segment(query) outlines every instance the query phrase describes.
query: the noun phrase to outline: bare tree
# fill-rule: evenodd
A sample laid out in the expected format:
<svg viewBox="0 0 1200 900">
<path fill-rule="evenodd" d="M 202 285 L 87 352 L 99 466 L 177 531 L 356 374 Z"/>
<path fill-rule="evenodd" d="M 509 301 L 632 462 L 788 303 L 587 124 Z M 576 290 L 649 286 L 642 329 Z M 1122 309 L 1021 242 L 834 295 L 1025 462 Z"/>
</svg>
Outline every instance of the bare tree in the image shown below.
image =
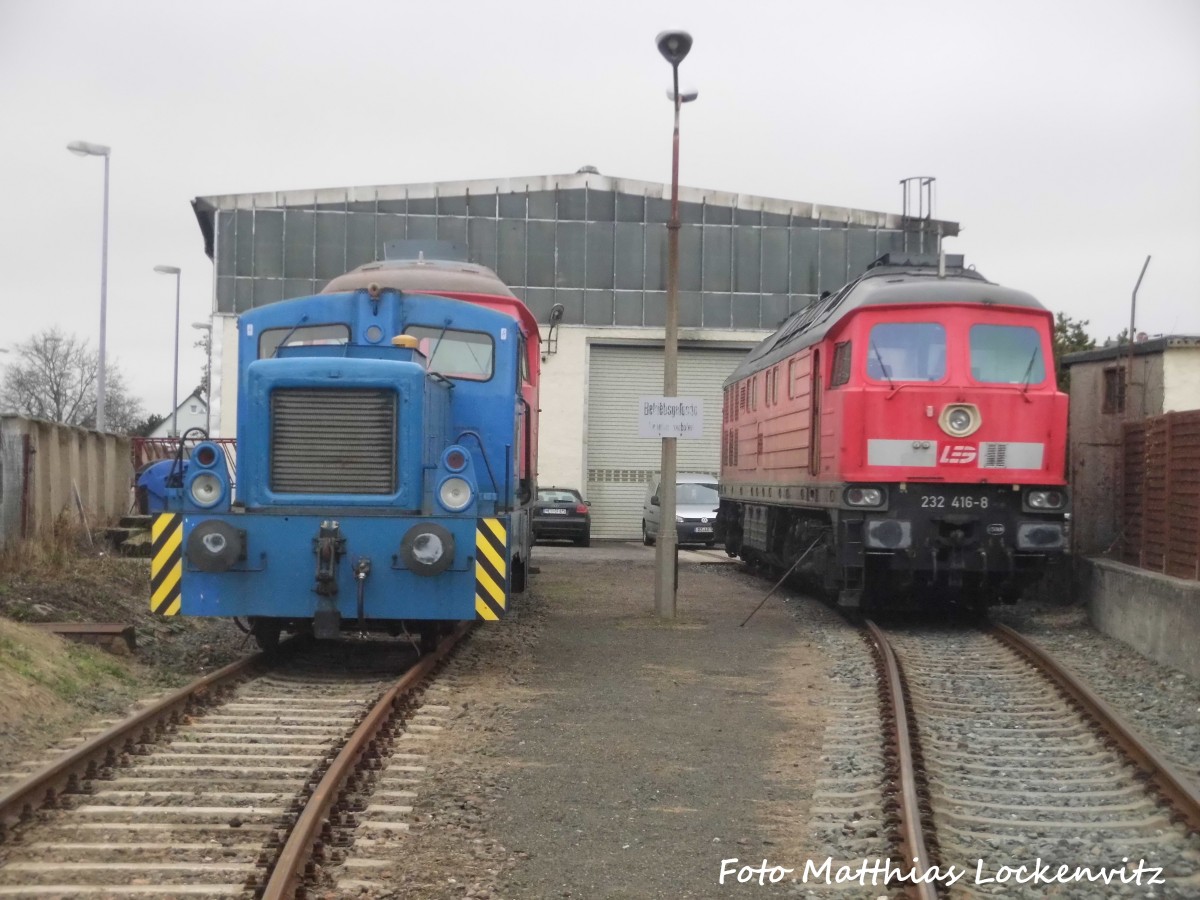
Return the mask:
<svg viewBox="0 0 1200 900">
<path fill-rule="evenodd" d="M 4 384 L 7 403 L 18 414 L 74 426 L 93 427 L 96 419 L 95 384 L 99 368 L 98 354 L 83 341 L 54 327 L 43 331 L 12 347 L 10 354 L 12 360 L 5 373 Z M 106 420 L 109 430 L 126 433 L 137 424 L 141 415 L 141 402 L 129 394 L 121 373 L 113 363 L 106 366 Z"/>
</svg>

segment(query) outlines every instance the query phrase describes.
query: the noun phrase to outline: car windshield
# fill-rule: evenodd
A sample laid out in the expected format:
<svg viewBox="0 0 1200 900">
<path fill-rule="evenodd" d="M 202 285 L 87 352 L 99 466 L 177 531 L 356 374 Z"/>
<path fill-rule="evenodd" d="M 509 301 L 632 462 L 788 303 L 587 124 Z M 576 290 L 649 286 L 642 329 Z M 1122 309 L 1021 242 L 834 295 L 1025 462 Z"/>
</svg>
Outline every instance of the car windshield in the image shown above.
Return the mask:
<svg viewBox="0 0 1200 900">
<path fill-rule="evenodd" d="M 678 483 L 676 491 L 676 505 L 698 505 L 717 506 L 719 502 L 719 496 L 716 484 L 694 483 Z"/>
<path fill-rule="evenodd" d="M 971 374 L 975 381 L 988 383 L 1040 385 L 1046 378 L 1040 336 L 1035 328 L 1024 326 L 996 325 L 973 325 L 970 330 Z"/>
<path fill-rule="evenodd" d="M 581 498 L 572 491 L 560 490 L 539 490 L 538 495 L 538 501 L 547 503 L 564 502 L 580 502 Z"/>
<path fill-rule="evenodd" d="M 875 381 L 935 381 L 944 378 L 946 367 L 946 332 L 942 325 L 934 323 L 879 323 L 871 329 L 867 357 L 867 375 Z"/>
</svg>

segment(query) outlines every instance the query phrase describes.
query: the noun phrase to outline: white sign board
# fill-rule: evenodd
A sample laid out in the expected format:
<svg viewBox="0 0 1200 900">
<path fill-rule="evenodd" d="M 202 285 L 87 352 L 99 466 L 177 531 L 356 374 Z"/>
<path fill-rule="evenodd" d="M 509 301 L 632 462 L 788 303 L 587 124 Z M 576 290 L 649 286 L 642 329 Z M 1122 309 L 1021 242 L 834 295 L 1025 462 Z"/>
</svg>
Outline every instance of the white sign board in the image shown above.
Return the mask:
<svg viewBox="0 0 1200 900">
<path fill-rule="evenodd" d="M 702 439 L 703 435 L 703 399 L 699 397 L 641 397 L 639 401 L 639 437 L 652 438 Z"/>
</svg>

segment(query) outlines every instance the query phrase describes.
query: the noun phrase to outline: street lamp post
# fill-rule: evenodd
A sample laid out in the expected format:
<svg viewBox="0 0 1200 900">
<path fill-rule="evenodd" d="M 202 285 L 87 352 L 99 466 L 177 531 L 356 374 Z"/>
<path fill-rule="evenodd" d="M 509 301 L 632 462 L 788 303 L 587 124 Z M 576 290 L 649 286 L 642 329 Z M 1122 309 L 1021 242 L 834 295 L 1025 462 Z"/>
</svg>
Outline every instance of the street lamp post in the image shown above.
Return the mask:
<svg viewBox="0 0 1200 900">
<path fill-rule="evenodd" d="M 678 66 L 691 50 L 692 37 L 685 31 L 663 31 L 655 39 L 660 52 L 673 68 L 673 89 L 669 95 L 674 107 L 671 196 L 671 213 L 668 225 L 668 270 L 664 346 L 663 392 L 665 397 L 677 397 L 678 298 L 677 294 L 679 229 L 680 225 L 678 203 L 679 129 L 680 110 L 682 103 L 696 98 L 695 92 L 683 97 L 679 90 Z M 676 511 L 677 438 L 665 436 L 662 440 L 659 493 L 661 514 L 656 549 L 655 607 L 660 618 L 674 618 L 676 613 L 677 530 Z"/>
<path fill-rule="evenodd" d="M 211 437 L 211 411 L 212 389 L 211 379 L 212 345 L 212 333 L 213 329 L 211 323 L 198 322 L 192 323 L 192 327 L 199 330 L 204 330 L 208 332 L 205 375 L 206 435 Z"/>
<path fill-rule="evenodd" d="M 178 437 L 177 419 L 178 403 L 179 346 L 180 296 L 181 269 L 179 267 L 164 265 L 158 265 L 153 268 L 156 273 L 175 275 L 176 283 L 175 319 L 174 346 L 173 397 L 171 437 Z"/>
<path fill-rule="evenodd" d="M 73 141 L 66 146 L 69 151 L 79 156 L 101 156 L 104 160 L 102 249 L 99 346 L 98 357 L 96 431 L 105 432 L 106 418 L 105 408 L 106 400 L 106 298 L 108 251 L 109 166 L 111 151 L 108 146 L 82 141 Z"/>
</svg>

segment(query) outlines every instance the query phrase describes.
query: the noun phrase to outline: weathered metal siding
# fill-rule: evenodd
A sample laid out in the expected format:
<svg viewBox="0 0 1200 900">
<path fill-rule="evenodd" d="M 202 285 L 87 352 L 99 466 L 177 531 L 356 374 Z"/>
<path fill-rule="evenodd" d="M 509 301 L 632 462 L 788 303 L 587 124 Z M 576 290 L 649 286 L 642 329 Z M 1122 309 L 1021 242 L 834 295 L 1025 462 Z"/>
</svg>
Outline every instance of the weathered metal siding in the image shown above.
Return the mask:
<svg viewBox="0 0 1200 900">
<path fill-rule="evenodd" d="M 6 415 L 0 417 L 0 544 L 21 537 L 34 537 L 50 533 L 59 515 L 64 513 L 78 522 L 75 494 L 76 490 L 92 528 L 127 513 L 131 504 L 132 468 L 129 438 L 41 421 Z"/>
<path fill-rule="evenodd" d="M 1123 470 L 1121 499 L 1124 527 L 1121 559 L 1127 563 L 1182 578 L 1200 580 L 1200 410 L 1167 414 L 1123 425 Z"/>
<path fill-rule="evenodd" d="M 400 239 L 444 240 L 466 246 L 468 260 L 493 268 L 544 323 L 555 303 L 564 305 L 563 324 L 662 327 L 665 319 L 667 224 L 670 205 L 666 186 L 589 174 L 537 178 L 208 197 L 196 200 L 198 214 L 211 217 L 216 268 L 216 313 L 237 313 L 281 299 L 315 293 L 331 279 L 359 265 L 382 257 L 384 243 Z M 826 290 L 838 288 L 885 251 L 903 249 L 935 252 L 937 229 L 950 236 L 958 232 L 957 223 L 909 219 L 892 214 L 681 188 L 680 217 L 680 327 L 769 329 Z"/>
</svg>

